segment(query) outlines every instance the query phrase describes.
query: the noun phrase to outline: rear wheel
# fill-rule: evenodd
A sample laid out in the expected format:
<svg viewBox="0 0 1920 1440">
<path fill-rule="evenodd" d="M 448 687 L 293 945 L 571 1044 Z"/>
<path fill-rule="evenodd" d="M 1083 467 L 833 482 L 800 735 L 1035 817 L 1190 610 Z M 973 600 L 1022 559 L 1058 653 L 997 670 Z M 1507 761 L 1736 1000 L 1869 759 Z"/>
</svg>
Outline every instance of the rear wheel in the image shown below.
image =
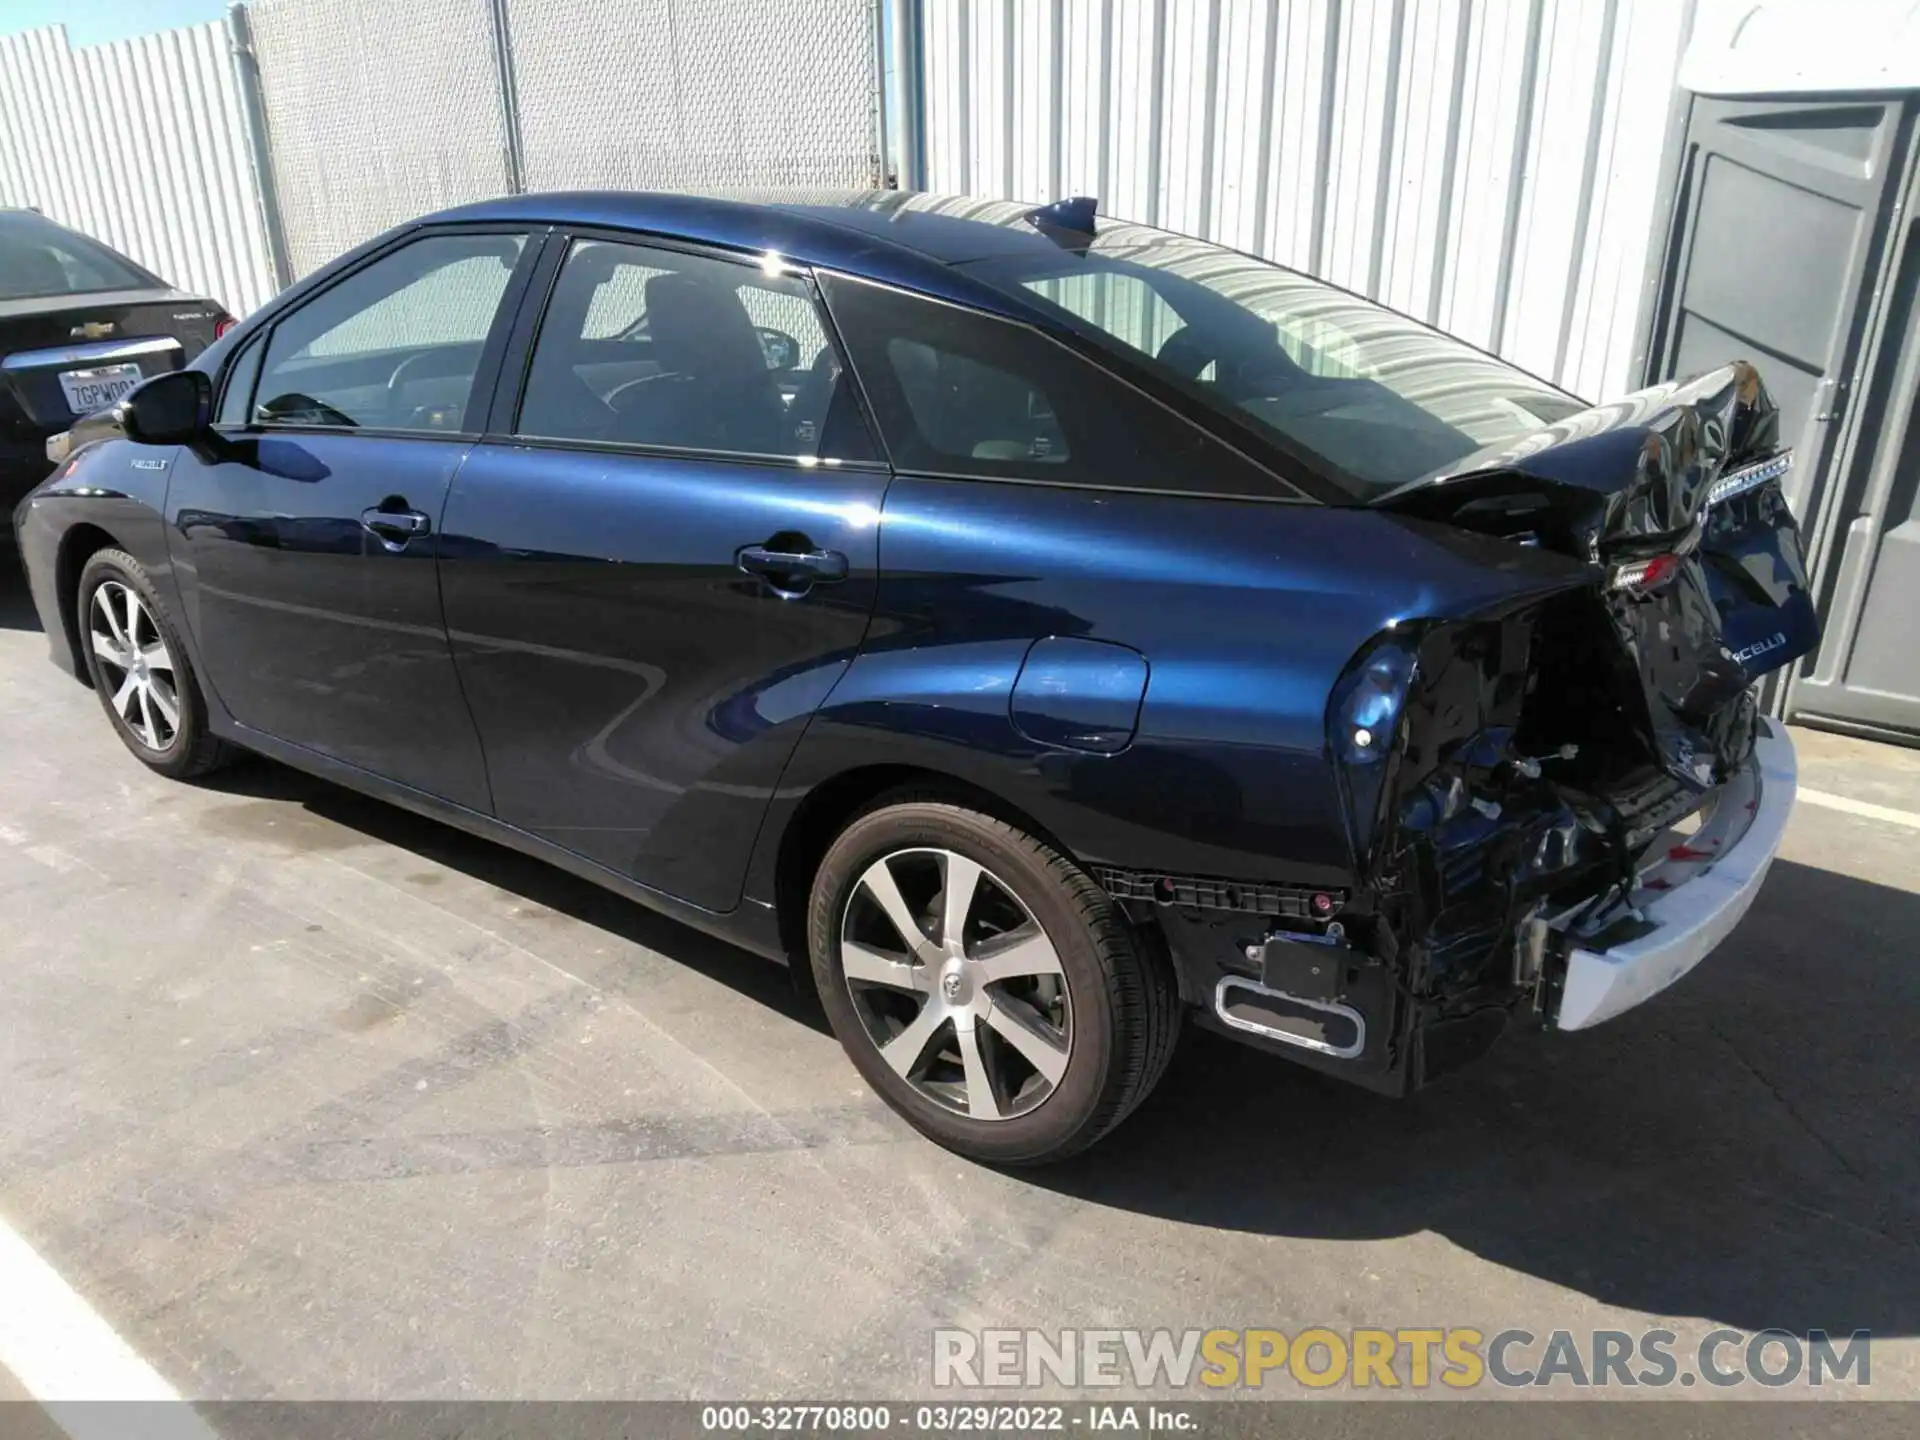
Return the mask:
<svg viewBox="0 0 1920 1440">
<path fill-rule="evenodd" d="M 92 684 L 123 743 L 148 767 L 173 778 L 188 778 L 215 769 L 230 757 L 230 749 L 209 732 L 204 700 L 178 637 L 163 613 L 149 577 L 129 553 L 107 548 L 90 557 L 80 576 L 76 612 Z"/>
<path fill-rule="evenodd" d="M 1170 1059 L 1180 1013 L 1172 979 L 1158 959 L 1138 944 L 1111 899 L 1068 859 L 1014 826 L 937 797 L 916 794 L 886 799 L 851 822 L 828 851 L 815 877 L 809 916 L 811 962 L 831 1024 L 857 1069 L 893 1108 L 929 1137 L 961 1154 L 990 1163 L 1037 1163 L 1062 1159 L 1094 1143 L 1144 1100 Z"/>
</svg>

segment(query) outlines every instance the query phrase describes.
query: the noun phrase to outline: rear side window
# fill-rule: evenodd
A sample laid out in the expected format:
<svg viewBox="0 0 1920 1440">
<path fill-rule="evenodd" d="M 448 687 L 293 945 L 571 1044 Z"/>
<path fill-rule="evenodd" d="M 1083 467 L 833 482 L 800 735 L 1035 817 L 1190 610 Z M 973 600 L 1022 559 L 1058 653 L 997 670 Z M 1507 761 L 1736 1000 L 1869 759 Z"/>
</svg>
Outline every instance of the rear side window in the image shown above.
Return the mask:
<svg viewBox="0 0 1920 1440">
<path fill-rule="evenodd" d="M 876 457 L 809 282 L 803 275 L 752 264 L 623 242 L 574 240 L 552 290 L 531 359 L 515 433 L 528 438 L 803 459 L 869 460 Z"/>
<path fill-rule="evenodd" d="M 522 235 L 436 235 L 413 241 L 371 263 L 302 304 L 273 328 L 255 391 L 254 424 L 456 433 L 468 427 L 467 409 L 481 355 L 524 245 Z"/>
<path fill-rule="evenodd" d="M 103 246 L 29 212 L 0 213 L 0 300 L 50 297 L 153 287 L 155 281 Z"/>
<path fill-rule="evenodd" d="M 891 458 L 901 469 L 967 477 L 1047 481 L 1121 488 L 1296 498 L 1299 492 L 1107 372 L 1033 329 L 972 310 L 836 275 L 824 281 L 831 311 L 859 372 Z"/>
</svg>

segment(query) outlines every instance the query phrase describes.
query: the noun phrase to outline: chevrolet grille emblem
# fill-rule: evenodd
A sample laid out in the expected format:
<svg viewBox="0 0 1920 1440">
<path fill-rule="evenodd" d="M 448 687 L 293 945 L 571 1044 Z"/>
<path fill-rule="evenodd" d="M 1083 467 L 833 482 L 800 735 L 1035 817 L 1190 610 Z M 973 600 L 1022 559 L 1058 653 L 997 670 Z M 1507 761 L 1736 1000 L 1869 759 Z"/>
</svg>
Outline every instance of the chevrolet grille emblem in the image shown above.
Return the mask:
<svg viewBox="0 0 1920 1440">
<path fill-rule="evenodd" d="M 112 335 L 117 327 L 112 321 L 89 322 L 71 327 L 70 334 L 71 338 L 101 339 Z"/>
</svg>

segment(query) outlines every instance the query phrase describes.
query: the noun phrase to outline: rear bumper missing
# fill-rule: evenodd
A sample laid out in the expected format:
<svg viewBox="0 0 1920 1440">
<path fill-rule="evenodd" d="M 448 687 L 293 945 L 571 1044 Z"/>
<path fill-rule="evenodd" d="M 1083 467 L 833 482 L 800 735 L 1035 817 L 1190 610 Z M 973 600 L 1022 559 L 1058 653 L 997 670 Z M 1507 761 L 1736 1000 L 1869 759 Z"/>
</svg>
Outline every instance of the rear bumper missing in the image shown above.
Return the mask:
<svg viewBox="0 0 1920 1440">
<path fill-rule="evenodd" d="M 1753 755 L 1743 772 L 1725 785 L 1698 831 L 1641 874 L 1640 886 L 1626 904 L 1567 933 L 1565 971 L 1550 1019 L 1561 1030 L 1586 1029 L 1644 1002 L 1688 973 L 1725 939 L 1747 911 L 1764 880 L 1779 845 L 1793 804 L 1796 786 L 1796 752 L 1784 728 L 1762 716 Z M 1632 938 L 1608 939 L 1628 930 Z"/>
</svg>

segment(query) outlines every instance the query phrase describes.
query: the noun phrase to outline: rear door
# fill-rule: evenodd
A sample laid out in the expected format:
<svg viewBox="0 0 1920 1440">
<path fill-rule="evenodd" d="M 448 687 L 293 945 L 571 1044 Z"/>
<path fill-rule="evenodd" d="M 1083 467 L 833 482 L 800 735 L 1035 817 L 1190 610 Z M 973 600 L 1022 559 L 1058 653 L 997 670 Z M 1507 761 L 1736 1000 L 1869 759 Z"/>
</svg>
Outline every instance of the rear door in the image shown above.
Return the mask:
<svg viewBox="0 0 1920 1440">
<path fill-rule="evenodd" d="M 598 234 L 577 234 L 536 282 L 514 345 L 531 353 L 523 375 L 504 381 L 489 435 L 461 467 L 447 507 L 439 573 L 456 665 L 480 732 L 499 818 L 655 889 L 716 911 L 736 904 L 747 856 L 774 786 L 804 725 L 860 647 L 872 607 L 878 558 L 878 518 L 887 483 L 807 274 L 777 262 Z"/>
<path fill-rule="evenodd" d="M 223 381 L 216 447 L 177 452 L 167 503 L 182 592 L 213 690 L 241 725 L 484 813 L 489 807 L 484 764 L 448 649 L 434 564 L 447 490 L 477 435 L 519 289 L 531 267 L 530 237 L 523 232 L 466 231 L 417 237 L 388 250 L 297 305 L 237 353 Z"/>
</svg>

